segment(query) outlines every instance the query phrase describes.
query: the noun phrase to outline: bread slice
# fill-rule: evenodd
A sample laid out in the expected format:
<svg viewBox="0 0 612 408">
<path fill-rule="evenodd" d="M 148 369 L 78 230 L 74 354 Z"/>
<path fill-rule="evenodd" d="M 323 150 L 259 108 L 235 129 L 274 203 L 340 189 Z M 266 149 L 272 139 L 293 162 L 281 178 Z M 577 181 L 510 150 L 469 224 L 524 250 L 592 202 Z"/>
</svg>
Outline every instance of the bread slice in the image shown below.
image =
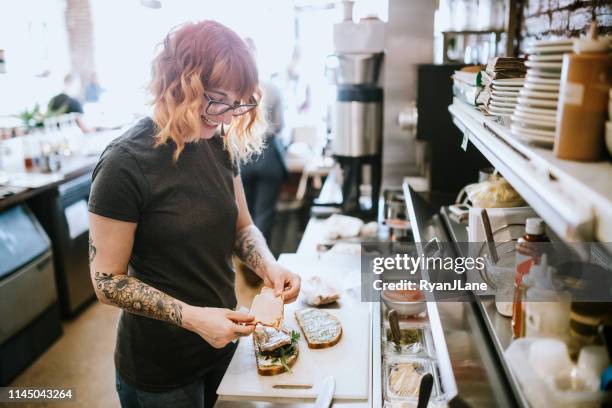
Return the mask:
<svg viewBox="0 0 612 408">
<path fill-rule="evenodd" d="M 291 349 L 291 354 L 285 357 L 285 364 L 283 364 L 281 357 L 278 356 L 278 353 L 275 355 L 266 354 L 262 353 L 258 344 L 256 336 L 253 336 L 253 342 L 258 375 L 269 376 L 280 374 L 289 370 L 295 363 L 299 354 L 299 350 L 297 338 L 300 336 L 296 333 L 296 337 L 286 329 L 281 329 L 286 333 L 292 337 L 292 341 L 290 345 L 283 345 L 284 350 Z"/>
<path fill-rule="evenodd" d="M 338 318 L 324 310 L 318 309 L 310 308 L 294 312 L 296 320 L 307 342 L 309 348 L 318 349 L 332 347 L 340 341 L 342 334 L 342 327 Z"/>
<path fill-rule="evenodd" d="M 278 330 L 281 326 L 283 321 L 284 307 L 282 296 L 274 296 L 274 289 L 264 287 L 259 294 L 254 297 L 249 313 L 255 317 L 254 323 L 258 323 L 266 326 L 273 327 Z"/>
</svg>

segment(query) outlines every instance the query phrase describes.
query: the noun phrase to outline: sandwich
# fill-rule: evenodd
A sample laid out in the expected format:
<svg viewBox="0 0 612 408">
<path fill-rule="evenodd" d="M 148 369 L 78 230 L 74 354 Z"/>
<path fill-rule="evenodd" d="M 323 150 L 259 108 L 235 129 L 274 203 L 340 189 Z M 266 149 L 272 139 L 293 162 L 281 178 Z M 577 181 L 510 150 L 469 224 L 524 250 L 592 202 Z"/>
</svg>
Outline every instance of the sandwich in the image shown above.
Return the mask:
<svg viewBox="0 0 612 408">
<path fill-rule="evenodd" d="M 339 319 L 326 311 L 324 310 L 311 308 L 295 312 L 295 317 L 306 340 L 309 348 L 318 349 L 332 347 L 340 341 L 342 334 L 342 327 Z"/>
<path fill-rule="evenodd" d="M 282 296 L 275 296 L 273 288 L 264 287 L 259 294 L 254 297 L 249 313 L 255 317 L 254 324 L 260 324 L 264 326 L 268 326 L 278 330 L 282 327 L 284 308 L 284 304 Z"/>
<path fill-rule="evenodd" d="M 286 327 L 279 330 L 261 325 L 257 325 L 256 329 L 253 334 L 253 338 L 258 375 L 269 376 L 291 371 L 291 367 L 295 364 L 299 353 L 298 342 L 300 335 L 297 331 L 289 331 Z"/>
<path fill-rule="evenodd" d="M 304 301 L 311 306 L 319 306 L 336 302 L 340 297 L 340 293 L 334 288 L 318 276 L 313 276 L 304 283 L 302 291 L 304 295 Z"/>
</svg>

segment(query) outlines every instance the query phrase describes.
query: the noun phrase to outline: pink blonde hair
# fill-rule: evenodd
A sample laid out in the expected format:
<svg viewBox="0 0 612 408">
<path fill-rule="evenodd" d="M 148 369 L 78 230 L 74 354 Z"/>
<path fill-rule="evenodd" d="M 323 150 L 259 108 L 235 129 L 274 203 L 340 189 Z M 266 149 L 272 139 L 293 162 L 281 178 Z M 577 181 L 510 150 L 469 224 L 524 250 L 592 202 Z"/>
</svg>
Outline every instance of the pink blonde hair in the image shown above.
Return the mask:
<svg viewBox="0 0 612 408">
<path fill-rule="evenodd" d="M 259 103 L 262 95 L 258 83 L 258 72 L 253 56 L 247 45 L 234 31 L 215 21 L 207 20 L 195 23 L 186 23 L 174 29 L 168 34 L 152 64 L 152 79 L 149 88 L 153 96 L 153 118 L 159 128 L 156 138 L 156 146 L 164 144 L 171 139 L 176 146 L 173 159 L 177 160 L 184 147 L 185 140 L 200 134 L 201 126 L 200 115 L 205 103 L 204 92 L 208 89 L 222 88 L 235 91 L 244 103 L 249 102 L 252 96 Z M 260 152 L 262 147 L 265 122 L 260 105 L 245 115 L 235 117 L 223 138 L 225 147 L 233 160 L 246 161 L 252 154 Z"/>
</svg>

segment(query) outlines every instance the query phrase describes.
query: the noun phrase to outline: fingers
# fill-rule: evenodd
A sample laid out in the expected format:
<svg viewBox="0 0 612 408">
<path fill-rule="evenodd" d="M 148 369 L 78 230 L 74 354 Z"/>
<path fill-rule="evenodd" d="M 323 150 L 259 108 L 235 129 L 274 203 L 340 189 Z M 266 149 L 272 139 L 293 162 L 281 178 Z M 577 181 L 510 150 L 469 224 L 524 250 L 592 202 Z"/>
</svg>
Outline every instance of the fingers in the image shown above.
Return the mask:
<svg viewBox="0 0 612 408">
<path fill-rule="evenodd" d="M 284 295 L 283 294 L 285 286 L 286 278 L 287 277 L 283 276 L 278 278 L 274 281 L 274 291 L 276 296 Z"/>
<path fill-rule="evenodd" d="M 226 316 L 228 319 L 235 323 L 253 323 L 255 318 L 255 316 L 246 313 L 234 311 L 229 311 Z"/>
<path fill-rule="evenodd" d="M 289 283 L 289 287 L 283 292 L 283 300 L 287 303 L 291 303 L 296 300 L 299 294 L 300 287 L 301 281 L 299 275 L 292 274 L 291 279 Z"/>
<path fill-rule="evenodd" d="M 232 329 L 235 335 L 242 336 L 247 336 L 251 334 L 255 329 L 255 325 L 245 325 L 233 324 Z"/>
</svg>

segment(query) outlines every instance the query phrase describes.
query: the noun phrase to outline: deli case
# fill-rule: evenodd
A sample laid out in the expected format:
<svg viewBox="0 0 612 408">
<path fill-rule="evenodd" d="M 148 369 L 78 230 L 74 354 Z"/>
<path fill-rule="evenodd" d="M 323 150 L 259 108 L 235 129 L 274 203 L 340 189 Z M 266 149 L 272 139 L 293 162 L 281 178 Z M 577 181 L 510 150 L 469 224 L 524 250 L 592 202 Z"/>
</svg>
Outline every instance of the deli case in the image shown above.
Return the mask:
<svg viewBox="0 0 612 408">
<path fill-rule="evenodd" d="M 396 378 L 402 374 L 409 375 L 414 369 L 422 379 L 425 373 L 433 373 L 433 385 L 427 407 L 513 407 L 526 405 L 504 365 L 503 360 L 491 339 L 479 308 L 479 302 L 475 299 L 470 302 L 428 301 L 426 312 L 419 318 L 410 317 L 401 319 L 399 323 L 402 334 L 401 350 L 397 350 L 390 342 L 388 314 L 390 310 L 384 302 L 372 302 L 373 380 L 372 407 L 410 407 L 418 405 L 418 397 L 409 395 L 412 390 L 418 395 L 417 389 L 400 389 Z M 415 242 L 420 251 L 426 251 L 428 246 L 443 242 L 451 242 L 451 235 L 442 217 L 435 209 L 448 202 L 448 195 L 430 196 L 428 202 L 404 183 L 403 192 Z M 405 347 L 403 342 L 404 336 L 410 338 Z"/>
</svg>

